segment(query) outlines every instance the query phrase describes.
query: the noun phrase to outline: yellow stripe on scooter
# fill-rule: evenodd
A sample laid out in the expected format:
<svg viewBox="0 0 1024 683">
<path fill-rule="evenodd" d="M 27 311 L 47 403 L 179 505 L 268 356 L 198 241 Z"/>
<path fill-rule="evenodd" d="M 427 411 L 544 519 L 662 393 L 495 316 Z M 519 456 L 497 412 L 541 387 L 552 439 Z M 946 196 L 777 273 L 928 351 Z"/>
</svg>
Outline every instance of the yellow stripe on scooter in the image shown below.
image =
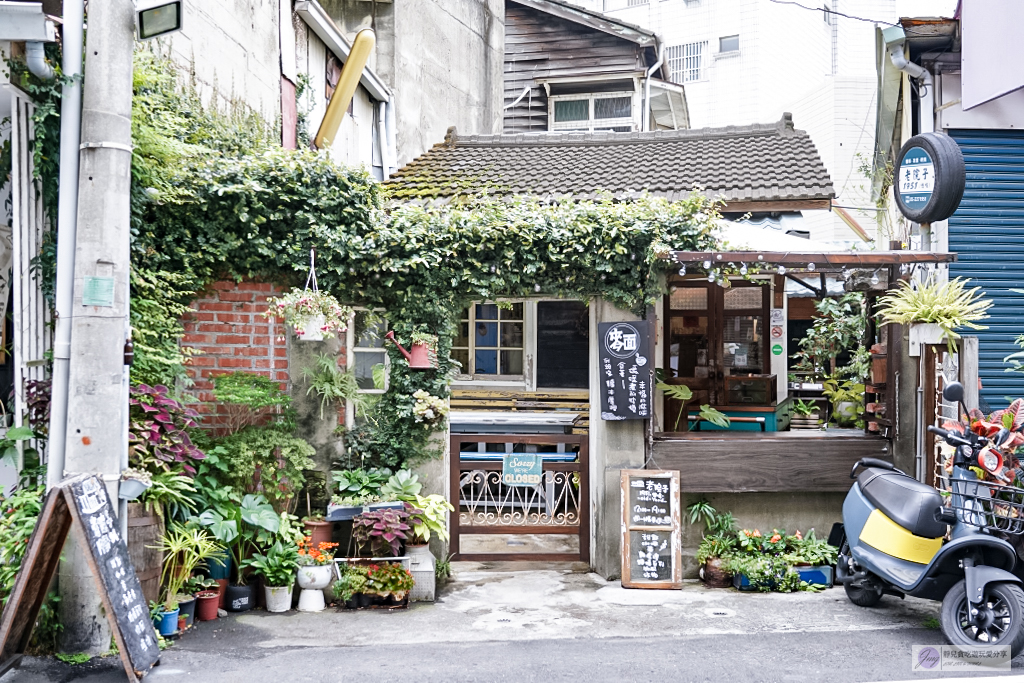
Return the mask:
<svg viewBox="0 0 1024 683">
<path fill-rule="evenodd" d="M 893 521 L 876 508 L 871 513 L 859 536 L 859 540 L 890 556 L 916 563 L 928 564 L 942 546 L 942 537 L 932 539 L 916 536 Z"/>
</svg>

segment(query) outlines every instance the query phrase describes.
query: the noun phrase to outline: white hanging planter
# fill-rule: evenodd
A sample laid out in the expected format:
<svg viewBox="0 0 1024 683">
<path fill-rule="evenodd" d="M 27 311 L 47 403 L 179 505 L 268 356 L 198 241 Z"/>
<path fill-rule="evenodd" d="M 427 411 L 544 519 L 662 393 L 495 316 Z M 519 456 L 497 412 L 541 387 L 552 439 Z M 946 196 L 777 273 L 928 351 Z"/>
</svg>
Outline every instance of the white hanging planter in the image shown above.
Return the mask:
<svg viewBox="0 0 1024 683">
<path fill-rule="evenodd" d="M 325 324 L 325 315 L 319 314 L 305 318 L 300 321 L 297 320 L 295 325 L 297 338 L 303 341 L 323 341 L 323 328 Z"/>
<path fill-rule="evenodd" d="M 909 326 L 909 355 L 913 357 L 919 357 L 921 354 L 921 349 L 922 345 L 936 345 L 945 343 L 946 337 L 945 332 L 942 327 L 934 323 L 914 323 Z"/>
</svg>

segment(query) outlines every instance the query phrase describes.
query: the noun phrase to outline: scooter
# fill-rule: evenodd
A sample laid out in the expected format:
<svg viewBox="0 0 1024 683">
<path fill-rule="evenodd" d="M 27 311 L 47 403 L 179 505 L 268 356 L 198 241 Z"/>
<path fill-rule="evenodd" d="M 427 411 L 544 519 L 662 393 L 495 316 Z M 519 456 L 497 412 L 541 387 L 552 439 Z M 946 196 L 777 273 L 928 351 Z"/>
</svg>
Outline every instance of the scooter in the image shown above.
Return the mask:
<svg viewBox="0 0 1024 683">
<path fill-rule="evenodd" d="M 856 480 L 844 502 L 842 531 L 835 529 L 840 548 L 837 566 L 837 581 L 843 584 L 849 600 L 859 606 L 872 607 L 885 595 L 918 597 L 942 602 L 940 622 L 942 633 L 951 644 L 962 647 L 1009 645 L 1012 657 L 1024 650 L 1024 592 L 1021 579 L 1012 573 L 1017 556 L 1011 544 L 993 533 L 1024 534 L 1024 489 L 982 480 L 969 468 L 979 468 L 1000 478 L 1003 460 L 997 448 L 1008 441 L 1011 432 L 1004 429 L 990 439 L 964 428 L 962 432 L 929 426 L 928 430 L 954 446 L 948 496 L 902 472 L 889 463 L 873 458 L 863 458 L 854 465 L 850 477 Z M 954 382 L 943 388 L 943 399 L 962 407 L 964 387 Z"/>
</svg>

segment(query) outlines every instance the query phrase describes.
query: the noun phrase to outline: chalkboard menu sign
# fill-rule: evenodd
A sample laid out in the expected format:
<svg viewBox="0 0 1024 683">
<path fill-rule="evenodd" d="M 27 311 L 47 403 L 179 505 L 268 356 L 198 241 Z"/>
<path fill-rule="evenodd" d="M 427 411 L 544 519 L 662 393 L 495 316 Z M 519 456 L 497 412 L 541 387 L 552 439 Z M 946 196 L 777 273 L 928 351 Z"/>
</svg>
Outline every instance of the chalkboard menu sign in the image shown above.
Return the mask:
<svg viewBox="0 0 1024 683">
<path fill-rule="evenodd" d="M 28 644 L 31 631 L 49 586 L 71 523 L 76 523 L 87 545 L 86 559 L 96 579 L 104 608 L 112 627 L 117 646 L 129 680 L 133 682 L 143 677 L 159 660 L 160 653 L 155 632 L 138 578 L 130 561 L 124 539 L 120 537 L 114 510 L 105 487 L 99 478 L 93 475 L 80 475 L 55 486 L 46 497 L 9 599 L 0 618 L 0 671 L 18 658 Z"/>
<path fill-rule="evenodd" d="M 653 324 L 649 321 L 631 321 L 614 323 L 599 323 L 600 344 L 599 348 L 601 409 L 601 417 L 605 420 L 625 420 L 650 418 L 653 413 Z"/>
<path fill-rule="evenodd" d="M 622 585 L 629 588 L 681 588 L 681 520 L 679 506 L 679 471 L 622 470 L 620 475 L 623 510 Z"/>
</svg>

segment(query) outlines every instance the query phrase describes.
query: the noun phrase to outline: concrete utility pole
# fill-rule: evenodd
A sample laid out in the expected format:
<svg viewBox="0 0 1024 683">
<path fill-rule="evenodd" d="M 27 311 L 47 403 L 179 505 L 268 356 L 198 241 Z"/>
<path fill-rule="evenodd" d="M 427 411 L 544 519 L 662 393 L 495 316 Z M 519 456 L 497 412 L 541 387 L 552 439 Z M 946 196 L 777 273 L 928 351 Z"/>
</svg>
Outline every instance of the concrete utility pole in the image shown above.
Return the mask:
<svg viewBox="0 0 1024 683">
<path fill-rule="evenodd" d="M 116 497 L 124 442 L 123 427 L 127 403 L 123 388 L 124 350 L 128 305 L 131 144 L 132 67 L 134 40 L 134 8 L 131 0 L 107 0 L 89 3 L 81 136 L 78 214 L 75 259 L 68 407 L 64 468 L 68 475 L 93 472 L 103 478 L 113 501 Z M 85 560 L 80 538 L 73 534 L 66 547 L 60 569 L 61 605 L 65 651 L 97 653 L 110 649 L 111 636 L 93 577 Z"/>
</svg>

